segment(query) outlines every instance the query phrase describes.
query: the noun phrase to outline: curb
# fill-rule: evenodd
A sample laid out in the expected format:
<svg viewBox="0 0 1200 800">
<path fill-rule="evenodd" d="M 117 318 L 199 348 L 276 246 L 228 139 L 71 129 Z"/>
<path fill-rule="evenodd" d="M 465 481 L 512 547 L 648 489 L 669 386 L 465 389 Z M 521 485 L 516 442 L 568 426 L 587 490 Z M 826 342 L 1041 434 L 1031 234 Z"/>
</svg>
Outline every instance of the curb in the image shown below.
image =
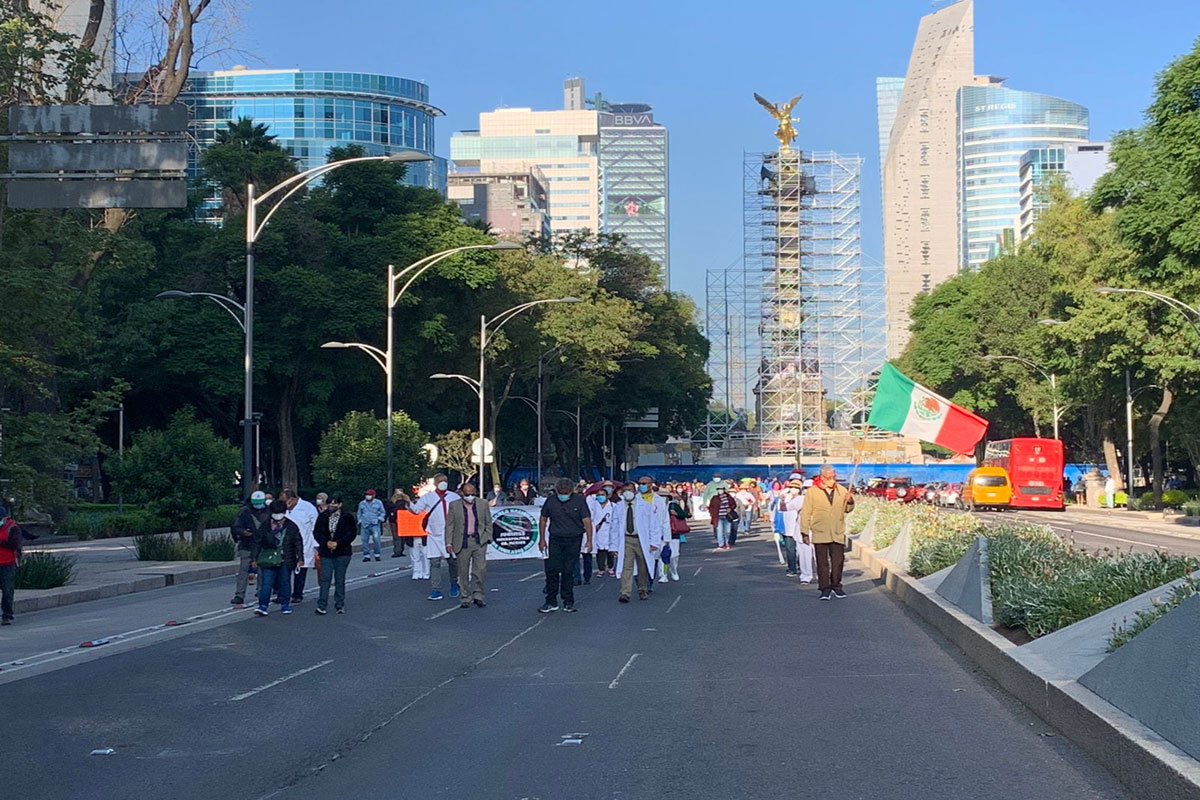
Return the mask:
<svg viewBox="0 0 1200 800">
<path fill-rule="evenodd" d="M 17 594 L 14 603 L 14 613 L 26 613 L 135 593 L 236 574 L 238 563 L 219 563 L 211 566 L 189 567 L 164 571 L 146 572 L 135 578 L 81 588 L 63 587 L 53 593 L 36 596 L 22 596 L 23 590 Z"/>
<path fill-rule="evenodd" d="M 1200 800 L 1200 763 L 1143 724 L 1113 706 L 1074 680 L 1054 680 L 1041 675 L 1035 665 L 1023 663 L 1018 657 L 1019 647 L 941 598 L 933 590 L 853 539 L 853 555 L 861 560 L 870 576 L 883 581 L 885 587 L 974 661 L 1005 690 L 1107 768 L 1138 800 Z"/>
</svg>

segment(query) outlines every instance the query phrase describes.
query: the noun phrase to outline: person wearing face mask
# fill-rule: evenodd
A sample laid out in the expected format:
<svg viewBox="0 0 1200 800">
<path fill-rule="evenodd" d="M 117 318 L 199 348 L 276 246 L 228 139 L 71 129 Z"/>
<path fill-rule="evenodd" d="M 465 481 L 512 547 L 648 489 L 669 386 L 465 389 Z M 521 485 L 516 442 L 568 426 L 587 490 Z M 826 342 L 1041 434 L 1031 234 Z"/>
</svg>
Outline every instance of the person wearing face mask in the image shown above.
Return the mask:
<svg viewBox="0 0 1200 800">
<path fill-rule="evenodd" d="M 239 569 L 237 573 L 235 595 L 230 603 L 240 608 L 244 603 L 244 599 L 250 576 L 252 557 L 253 543 L 258 530 L 262 523 L 269 518 L 268 504 L 262 491 L 254 491 L 249 499 L 239 510 L 231 530 L 231 535 L 235 541 L 237 554 L 239 558 Z"/>
<path fill-rule="evenodd" d="M 295 523 L 300 532 L 303 542 L 303 556 L 299 564 L 295 567 L 291 590 L 291 604 L 302 603 L 308 568 L 316 568 L 317 546 L 313 533 L 318 513 L 314 505 L 300 497 L 295 489 L 285 489 L 281 494 L 287 508 L 287 517 Z M 281 604 L 284 593 L 281 588 L 279 596 Z"/>
<path fill-rule="evenodd" d="M 670 541 L 669 511 L 665 499 L 653 493 L 653 481 L 648 477 L 641 477 L 636 484 L 627 482 L 622 488 L 621 499 L 614 510 L 614 521 L 621 533 L 623 546 L 619 554 L 618 562 L 621 584 L 619 602 L 629 603 L 636 568 L 639 599 L 646 600 L 649 595 L 649 583 L 653 578 L 650 565 L 655 563 L 664 541 Z"/>
<path fill-rule="evenodd" d="M 450 578 L 450 597 L 458 598 L 460 589 L 458 581 L 457 566 L 453 556 L 446 553 L 446 521 L 450 504 L 460 499 L 460 495 L 449 490 L 448 477 L 440 473 L 434 476 L 434 490 L 421 496 L 410 510 L 423 517 L 422 523 L 427 535 L 424 545 L 431 591 L 427 599 L 434 601 L 443 600 L 442 587 L 443 576 L 442 565 L 446 563 Z"/>
<path fill-rule="evenodd" d="M 396 512 L 400 510 L 407 510 L 411 504 L 409 497 L 400 489 L 396 489 L 393 493 L 389 502 L 385 507 L 389 526 L 392 531 L 393 549 L 392 558 L 398 558 L 403 557 L 407 546 L 411 546 L 411 540 L 398 535 L 396 519 Z"/>
<path fill-rule="evenodd" d="M 787 575 L 794 578 L 798 572 L 802 583 L 812 583 L 815 564 L 815 555 L 812 544 L 805 542 L 801 534 L 800 518 L 805 501 L 804 486 L 803 481 L 794 479 L 788 481 L 780 496 L 779 507 L 783 517 L 784 529 L 783 534 L 787 565 Z"/>
<path fill-rule="evenodd" d="M 462 591 L 460 607 L 465 608 L 474 605 L 481 608 L 486 606 L 486 551 L 493 538 L 491 509 L 487 501 L 480 497 L 473 483 L 467 482 L 462 487 L 462 497 L 449 505 L 446 526 L 446 553 L 457 561 L 457 579 Z"/>
<path fill-rule="evenodd" d="M 295 522 L 287 517 L 287 506 L 284 500 L 274 500 L 269 507 L 271 516 L 259 527 L 252 550 L 252 566 L 257 566 L 260 573 L 259 599 L 255 614 L 259 616 L 267 616 L 272 593 L 277 588 L 283 614 L 291 614 L 291 575 L 304 556 L 304 542 L 299 528 Z"/>
<path fill-rule="evenodd" d="M 319 594 L 315 614 L 326 615 L 331 581 L 334 585 L 334 603 L 337 614 L 344 614 L 346 573 L 353 554 L 353 543 L 357 535 L 358 526 L 353 515 L 343 510 L 342 498 L 336 495 L 328 499 L 325 510 L 319 515 L 313 531 L 321 557 L 322 568 L 319 574 Z"/>
<path fill-rule="evenodd" d="M 828 601 L 832 597 L 843 598 L 847 597 L 842 586 L 842 575 L 846 538 L 844 517 L 854 509 L 854 499 L 852 493 L 837 482 L 836 471 L 831 464 L 821 466 L 819 477 L 806 491 L 801 516 L 801 531 L 803 542 L 814 545 L 821 600 Z"/>
<path fill-rule="evenodd" d="M 561 478 L 555 484 L 555 495 L 546 499 L 539 516 L 539 547 L 544 554 L 548 554 L 546 569 L 545 603 L 538 609 L 542 614 L 559 610 L 558 598 L 561 593 L 564 612 L 575 612 L 573 567 L 582 549 L 592 550 L 594 533 L 589 508 L 582 495 L 574 492 L 574 485 L 569 479 Z"/>
<path fill-rule="evenodd" d="M 364 499 L 358 503 L 358 523 L 363 542 L 362 548 L 363 562 L 370 561 L 373 541 L 373 553 L 375 561 L 381 561 L 382 533 L 382 524 L 386 516 L 386 510 L 383 503 L 376 496 L 375 489 L 367 489 L 364 493 Z"/>
<path fill-rule="evenodd" d="M 591 513 L 596 553 L 596 570 L 598 575 L 616 576 L 615 569 L 619 542 L 615 535 L 612 522 L 613 504 L 610 499 L 615 485 L 610 481 L 606 481 L 600 491 L 588 498 L 588 505 Z"/>
<path fill-rule="evenodd" d="M 537 490 L 532 487 L 528 479 L 522 479 L 514 491 L 514 503 L 521 505 L 534 505 L 538 495 Z"/>
<path fill-rule="evenodd" d="M 716 542 L 718 550 L 730 550 L 729 540 L 738 516 L 738 505 L 736 500 L 730 492 L 728 485 L 722 485 L 708 503 L 709 514 L 714 527 Z"/>
</svg>

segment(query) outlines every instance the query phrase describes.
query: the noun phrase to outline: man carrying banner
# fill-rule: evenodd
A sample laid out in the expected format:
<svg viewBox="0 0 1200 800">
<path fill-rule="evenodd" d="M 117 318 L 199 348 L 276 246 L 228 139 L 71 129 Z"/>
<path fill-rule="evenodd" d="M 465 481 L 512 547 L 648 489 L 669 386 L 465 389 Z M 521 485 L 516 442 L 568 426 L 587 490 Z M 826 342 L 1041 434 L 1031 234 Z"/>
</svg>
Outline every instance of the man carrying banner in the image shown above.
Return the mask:
<svg viewBox="0 0 1200 800">
<path fill-rule="evenodd" d="M 847 597 L 842 586 L 842 575 L 846 540 L 845 517 L 855 507 L 852 493 L 837 482 L 836 471 L 832 465 L 826 464 L 821 467 L 818 479 L 806 490 L 801 511 L 801 531 L 804 544 L 813 544 L 815 552 L 820 593 L 820 600 L 827 601 L 834 597 L 843 598 Z"/>
</svg>

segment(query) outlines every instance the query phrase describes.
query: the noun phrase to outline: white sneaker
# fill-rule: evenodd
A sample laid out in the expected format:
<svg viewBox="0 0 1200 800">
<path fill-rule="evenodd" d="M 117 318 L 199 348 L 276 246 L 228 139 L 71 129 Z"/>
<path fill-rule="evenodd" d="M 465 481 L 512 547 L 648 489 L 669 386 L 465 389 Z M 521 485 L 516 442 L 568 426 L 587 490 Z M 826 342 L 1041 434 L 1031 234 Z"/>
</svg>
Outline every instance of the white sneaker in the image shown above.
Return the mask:
<svg viewBox="0 0 1200 800">
<path fill-rule="evenodd" d="M 680 579 L 678 570 L 673 570 L 670 574 L 670 579 L 673 581 L 679 581 Z"/>
<path fill-rule="evenodd" d="M 666 583 L 670 580 L 669 579 L 666 574 L 663 574 L 658 580 L 658 582 L 662 583 Z"/>
</svg>

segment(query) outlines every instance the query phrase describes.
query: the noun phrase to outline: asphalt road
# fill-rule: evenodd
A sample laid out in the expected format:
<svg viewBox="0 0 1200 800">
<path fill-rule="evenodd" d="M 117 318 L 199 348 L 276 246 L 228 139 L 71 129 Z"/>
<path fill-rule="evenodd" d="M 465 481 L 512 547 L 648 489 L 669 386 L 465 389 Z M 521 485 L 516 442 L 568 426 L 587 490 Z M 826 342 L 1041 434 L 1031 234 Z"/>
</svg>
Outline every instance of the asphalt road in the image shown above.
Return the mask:
<svg viewBox="0 0 1200 800">
<path fill-rule="evenodd" d="M 975 512 L 994 524 L 1009 521 L 1016 521 L 1049 526 L 1061 538 L 1089 551 L 1101 550 L 1105 548 L 1113 550 L 1132 550 L 1136 552 L 1153 552 L 1157 551 L 1200 556 L 1200 530 L 1193 528 L 1184 528 L 1177 534 L 1138 529 L 1107 522 L 1100 523 L 1079 519 L 1069 514 L 1043 511 L 1010 511 L 1006 512 Z"/>
<path fill-rule="evenodd" d="M 570 798 L 932 798 L 1127 798 L 1127 793 L 1104 769 L 998 689 L 954 648 L 849 564 L 846 601 L 818 602 L 815 588 L 785 578 L 770 542 L 752 538 L 726 554 L 705 549 L 706 536 L 695 533 L 683 553 L 683 581 L 659 587 L 649 601 L 617 604 L 615 579 L 597 579 L 577 592 L 580 613 L 539 615 L 540 561 L 490 564 L 489 607 L 463 610 L 424 600 L 425 584 L 394 576 L 362 583 L 349 594 L 346 616 L 316 617 L 308 600 L 291 616 L 224 615 L 220 623 L 0 685 L 0 717 L 7 722 L 5 796 L 27 798 L 435 798 L 563 800 Z M 5 632 L 40 626 L 37 613 Z"/>
</svg>

